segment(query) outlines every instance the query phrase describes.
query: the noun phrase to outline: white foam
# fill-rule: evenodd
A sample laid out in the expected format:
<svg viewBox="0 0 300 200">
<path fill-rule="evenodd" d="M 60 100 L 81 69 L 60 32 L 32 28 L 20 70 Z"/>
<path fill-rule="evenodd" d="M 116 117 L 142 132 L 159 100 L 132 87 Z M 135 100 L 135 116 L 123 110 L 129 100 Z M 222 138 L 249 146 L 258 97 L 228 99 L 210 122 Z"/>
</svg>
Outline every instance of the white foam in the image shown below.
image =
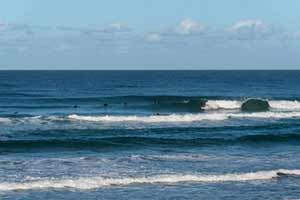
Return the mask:
<svg viewBox="0 0 300 200">
<path fill-rule="evenodd" d="M 112 116 L 114 115 L 108 116 L 92 116 L 70 115 L 68 116 L 69 120 L 76 121 L 102 122 L 110 122 L 114 123 L 119 122 L 130 122 L 153 123 L 187 123 L 205 121 L 220 121 L 228 119 L 233 119 L 246 118 L 253 119 L 251 118 L 264 119 L 279 119 L 296 118 L 300 118 L 300 112 L 279 112 L 269 111 L 267 112 L 245 113 L 226 113 L 222 112 L 216 113 L 217 112 L 212 113 L 190 114 L 176 114 L 160 116 L 134 116 L 136 115 L 130 116 Z"/>
<path fill-rule="evenodd" d="M 238 113 L 230 115 L 229 116 L 233 118 L 249 118 L 266 119 L 284 119 L 295 118 L 299 118 L 300 116 L 300 112 L 274 112 L 268 111 L 270 112 L 266 112 L 248 113 Z"/>
<path fill-rule="evenodd" d="M 66 116 L 49 116 L 45 117 L 41 116 L 28 117 L 18 118 L 0 118 L 0 124 L 10 124 L 15 123 L 19 125 L 26 124 L 33 124 L 38 125 L 47 123 L 50 124 L 55 124 L 56 121 L 79 121 L 96 122 L 119 123 L 123 122 L 134 123 L 153 123 L 151 124 L 160 123 L 189 123 L 205 121 L 222 121 L 230 119 L 248 118 L 267 119 L 281 119 L 296 118 L 300 118 L 300 107 L 297 111 L 297 103 L 293 104 L 291 103 L 294 107 L 291 106 L 289 111 L 287 104 L 283 103 L 276 102 L 271 105 L 277 110 L 272 109 L 271 111 L 263 112 L 245 113 L 247 112 L 238 112 L 234 110 L 228 111 L 209 111 L 201 113 L 195 114 L 181 114 L 159 115 L 137 116 L 139 115 L 110 115 L 92 116 L 80 115 L 74 114 Z"/>
<path fill-rule="evenodd" d="M 288 101 L 282 100 L 279 100 L 275 101 L 269 101 L 269 103 L 271 107 L 272 108 L 280 110 L 289 110 L 293 111 L 296 110 L 300 110 L 300 102 L 298 101 Z"/>
<path fill-rule="evenodd" d="M 227 109 L 240 109 L 242 104 L 242 102 L 240 101 L 221 100 L 208 100 L 204 108 L 206 110 L 210 110 Z"/>
<path fill-rule="evenodd" d="M 16 183 L 0 183 L 0 191 L 26 190 L 30 190 L 61 189 L 70 189 L 70 188 L 82 190 L 88 190 L 100 188 L 104 187 L 117 186 L 126 186 L 134 184 L 173 184 L 185 182 L 204 183 L 229 182 L 261 181 L 274 179 L 279 177 L 277 173 L 282 173 L 288 175 L 300 175 L 300 170 L 286 170 L 282 169 L 280 170 L 262 171 L 246 173 L 227 174 L 219 175 L 160 175 L 148 177 L 131 177 L 115 178 L 95 177 L 72 179 L 52 179 L 36 181 Z"/>
<path fill-rule="evenodd" d="M 0 118 L 0 123 L 10 123 L 12 121 L 8 118 Z"/>
<path fill-rule="evenodd" d="M 211 110 L 230 109 L 240 109 L 243 103 L 243 101 L 231 100 L 208 100 L 204 108 L 206 110 Z M 269 102 L 271 109 L 274 109 L 284 111 L 291 111 L 300 110 L 300 102 L 295 100 L 296 101 L 280 100 L 271 100 L 267 102 Z"/>
<path fill-rule="evenodd" d="M 74 115 L 70 115 L 67 117 L 71 120 L 87 121 L 94 122 L 133 122 L 154 123 L 162 123 L 167 122 L 171 123 L 182 122 L 190 122 L 205 121 L 203 120 L 211 121 L 224 120 L 228 117 L 227 116 L 221 113 L 205 113 L 201 114 L 187 114 L 181 115 L 175 114 L 169 115 L 153 116 L 155 115 L 147 116 L 86 116 Z"/>
</svg>

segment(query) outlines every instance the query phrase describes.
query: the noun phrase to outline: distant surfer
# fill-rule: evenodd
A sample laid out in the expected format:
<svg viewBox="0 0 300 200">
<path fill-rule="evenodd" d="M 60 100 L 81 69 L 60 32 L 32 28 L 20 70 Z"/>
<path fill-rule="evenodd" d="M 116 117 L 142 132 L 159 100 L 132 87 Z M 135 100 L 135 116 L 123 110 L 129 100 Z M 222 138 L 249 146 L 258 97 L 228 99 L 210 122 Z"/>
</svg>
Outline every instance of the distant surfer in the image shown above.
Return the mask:
<svg viewBox="0 0 300 200">
<path fill-rule="evenodd" d="M 108 107 L 108 104 L 106 103 L 105 102 L 103 106 L 105 107 Z"/>
</svg>

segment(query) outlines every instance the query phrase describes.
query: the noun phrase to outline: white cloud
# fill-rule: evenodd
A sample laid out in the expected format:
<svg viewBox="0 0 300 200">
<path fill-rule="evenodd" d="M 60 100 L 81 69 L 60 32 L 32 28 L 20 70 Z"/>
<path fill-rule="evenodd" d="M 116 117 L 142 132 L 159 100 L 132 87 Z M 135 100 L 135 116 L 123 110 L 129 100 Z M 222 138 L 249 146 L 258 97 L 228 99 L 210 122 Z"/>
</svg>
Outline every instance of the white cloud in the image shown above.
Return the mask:
<svg viewBox="0 0 300 200">
<path fill-rule="evenodd" d="M 94 26 L 96 27 L 81 27 L 63 26 L 56 26 L 55 29 L 57 31 L 68 33 L 80 33 L 86 35 L 99 35 L 115 33 L 127 33 L 131 32 L 131 27 L 130 29 L 127 25 L 120 23 L 113 23 L 109 25 L 102 27 Z"/>
<path fill-rule="evenodd" d="M 146 41 L 153 42 L 163 41 L 167 41 L 172 43 L 176 42 L 184 42 L 181 40 L 184 40 L 192 37 L 188 37 L 190 36 L 199 36 L 204 37 L 208 31 L 208 27 L 203 23 L 188 18 L 181 21 L 176 25 L 170 27 L 164 30 L 147 33 L 144 37 L 145 37 Z"/>
<path fill-rule="evenodd" d="M 246 40 L 251 39 L 263 39 L 274 34 L 275 32 L 274 27 L 271 25 L 266 23 L 261 20 L 253 20 L 249 19 L 251 20 L 242 20 L 237 22 L 232 26 L 230 28 L 226 29 L 229 33 L 233 34 L 234 37 L 236 37 L 236 39 Z"/>
<path fill-rule="evenodd" d="M 207 28 L 205 24 L 195 21 L 191 19 L 184 19 L 184 20 L 180 22 L 180 23 L 176 28 L 176 32 L 180 34 L 186 35 L 195 34 L 203 33 Z"/>
<path fill-rule="evenodd" d="M 248 29 L 260 31 L 264 31 L 268 30 L 268 27 L 263 21 L 259 20 L 242 20 L 237 22 L 229 29 L 232 31 L 239 31 L 244 29 Z"/>
<path fill-rule="evenodd" d="M 110 25 L 111 30 L 116 31 L 129 31 L 130 30 L 127 25 L 120 23 L 114 23 Z"/>
</svg>

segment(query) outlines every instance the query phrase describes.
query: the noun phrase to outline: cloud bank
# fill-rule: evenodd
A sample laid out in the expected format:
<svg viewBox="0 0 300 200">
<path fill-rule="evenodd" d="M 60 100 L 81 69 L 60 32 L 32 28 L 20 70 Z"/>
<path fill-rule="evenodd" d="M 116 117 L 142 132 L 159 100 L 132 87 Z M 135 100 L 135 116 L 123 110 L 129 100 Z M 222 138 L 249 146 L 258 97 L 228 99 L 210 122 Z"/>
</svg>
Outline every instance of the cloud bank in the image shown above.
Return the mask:
<svg viewBox="0 0 300 200">
<path fill-rule="evenodd" d="M 123 23 L 117 22 L 104 26 L 84 27 L 77 27 L 62 25 L 52 27 L 48 26 L 35 26 L 27 24 L 0 23 L 0 66 L 26 65 L 30 66 L 43 65 L 66 65 L 71 66 L 75 65 L 86 66 L 146 66 L 150 65 L 163 66 L 185 66 L 250 65 L 268 65 L 277 64 L 300 65 L 300 61 L 296 59 L 291 60 L 292 56 L 300 49 L 300 31 L 292 31 L 259 19 L 247 19 L 234 22 L 228 26 L 220 27 L 209 26 L 200 20 L 185 18 L 172 25 L 167 25 L 162 29 L 146 31 L 136 29 Z"/>
</svg>

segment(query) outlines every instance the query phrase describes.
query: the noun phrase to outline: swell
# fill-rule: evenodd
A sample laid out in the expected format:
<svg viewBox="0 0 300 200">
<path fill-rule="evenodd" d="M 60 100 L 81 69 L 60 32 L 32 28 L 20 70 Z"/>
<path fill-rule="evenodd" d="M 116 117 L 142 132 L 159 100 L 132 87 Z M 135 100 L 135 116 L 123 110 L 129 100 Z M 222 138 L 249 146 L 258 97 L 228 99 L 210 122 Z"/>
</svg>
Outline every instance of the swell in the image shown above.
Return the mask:
<svg viewBox="0 0 300 200">
<path fill-rule="evenodd" d="M 27 137 L 34 136 L 41 137 L 64 136 L 68 137 L 71 135 L 72 137 L 81 136 L 102 136 L 118 134 L 126 135 L 130 136 L 131 135 L 168 135 L 171 133 L 173 135 L 182 134 L 183 131 L 186 135 L 199 134 L 206 134 L 210 135 L 230 133 L 230 135 L 236 135 L 240 133 L 257 132 L 275 131 L 277 132 L 290 130 L 291 131 L 300 131 L 300 122 L 296 123 L 277 123 L 262 125 L 246 126 L 233 126 L 211 127 L 179 127 L 157 128 L 143 128 L 135 129 L 113 128 L 105 129 L 101 128 L 97 129 L 85 128 L 79 129 L 81 128 L 71 129 L 73 128 L 64 129 L 34 130 L 24 131 L 24 130 L 14 132 L 15 136 L 25 135 Z"/>
<path fill-rule="evenodd" d="M 199 124 L 209 122 L 221 122 L 228 121 L 237 122 L 242 119 L 249 120 L 259 120 L 263 121 L 268 120 L 268 121 L 288 119 L 291 120 L 296 120 L 300 118 L 300 111 L 280 112 L 269 111 L 267 112 L 256 112 L 252 113 L 232 112 L 233 113 L 225 112 L 210 112 L 194 114 L 193 113 L 185 114 L 173 114 L 165 115 L 161 114 L 147 115 L 82 115 L 73 114 L 67 116 L 63 115 L 37 116 L 19 114 L 6 114 L 0 115 L 0 124 L 10 126 L 15 124 L 18 125 L 24 124 L 31 125 L 44 125 L 46 124 L 51 125 L 60 124 L 63 122 L 70 125 L 84 125 L 95 125 L 99 126 L 100 124 L 113 125 L 122 125 L 126 126 L 130 124 L 139 126 L 140 125 L 155 125 L 153 124 L 161 125 L 165 124 L 166 125 L 176 126 L 199 123 Z"/>
<path fill-rule="evenodd" d="M 173 139 L 179 138 L 181 139 L 214 138 L 233 139 L 247 135 L 250 133 L 253 135 L 265 135 L 270 134 L 276 131 L 277 135 L 281 134 L 285 134 L 289 132 L 296 133 L 300 132 L 299 123 L 273 123 L 273 124 L 249 126 L 233 126 L 211 127 L 187 127 L 151 128 L 125 129 L 123 128 L 86 128 L 58 127 L 42 129 L 25 130 L 23 129 L 12 131 L 1 131 L 0 135 L 3 141 L 8 140 L 18 141 L 19 140 L 34 140 L 32 141 L 41 140 L 68 140 L 71 138 L 75 140 L 94 140 L 106 138 L 123 137 L 136 137 L 169 138 Z"/>
<path fill-rule="evenodd" d="M 123 100 L 135 102 L 143 101 L 154 102 L 178 102 L 188 100 L 199 100 L 214 99 L 218 99 L 227 98 L 231 99 L 231 97 L 215 96 L 185 96 L 167 95 L 162 95 L 144 96 L 137 96 L 134 95 L 130 96 L 115 96 L 103 98 L 104 99 L 106 100 L 117 101 Z"/>
<path fill-rule="evenodd" d="M 233 138 L 205 138 L 185 139 L 181 139 L 146 137 L 117 137 L 77 139 L 63 139 L 21 140 L 12 140 L 0 141 L 0 151 L 2 152 L 38 150 L 55 150 L 53 151 L 62 150 L 101 150 L 108 149 L 112 150 L 122 148 L 129 148 L 154 147 L 176 147 L 180 148 L 195 147 L 221 146 L 234 145 L 260 145 L 281 143 L 292 144 L 300 144 L 300 134 L 292 134 L 272 135 L 250 135 Z"/>
<path fill-rule="evenodd" d="M 53 104 L 65 105 L 67 106 L 74 107 L 87 105 L 92 105 L 99 109 L 100 108 L 109 108 L 118 107 L 122 106 L 122 109 L 136 109 L 136 108 L 144 110 L 164 111 L 185 112 L 197 112 L 201 111 L 204 106 L 206 101 L 205 97 L 176 96 L 126 96 L 104 97 L 99 97 L 95 96 L 87 97 L 39 97 L 37 96 L 33 98 L 17 99 L 19 98 L 10 98 L 0 99 L 0 101 L 5 103 L 16 102 L 21 102 L 25 106 L 27 105 L 32 106 L 33 104 L 50 106 Z M 6 96 L 11 97 L 10 94 Z"/>
<path fill-rule="evenodd" d="M 74 106 L 70 105 L 0 105 L 0 108 L 3 109 L 34 109 L 32 110 L 37 109 L 61 109 L 74 108 Z"/>
<path fill-rule="evenodd" d="M 5 95 L 2 96 L 7 98 L 2 98 L 1 101 L 9 101 L 14 100 L 12 101 L 17 102 L 19 101 L 23 103 L 34 104 L 53 104 L 57 103 L 64 104 L 83 103 L 88 103 L 93 102 L 91 103 L 96 103 L 103 100 L 103 98 L 99 97 L 60 97 L 34 96 L 23 96 L 21 93 L 21 96 L 25 97 L 29 97 L 27 98 L 10 98 L 13 96 Z"/>
<path fill-rule="evenodd" d="M 104 97 L 45 97 L 41 94 L 31 94 L 15 93 L 7 94 L 1 94 L 0 97 L 11 97 L 9 98 L 0 98 L 1 106 L 10 106 L 17 109 L 22 106 L 26 107 L 42 107 L 61 106 L 65 106 L 70 108 L 80 106 L 89 105 L 99 109 L 100 108 L 111 109 L 109 108 L 128 109 L 133 109 L 148 110 L 156 112 L 199 112 L 211 110 L 219 110 L 223 109 L 228 110 L 240 110 L 242 106 L 249 98 L 243 97 L 244 98 L 239 97 L 205 96 L 126 96 Z M 265 99 L 270 106 L 270 109 L 291 111 L 296 110 L 300 110 L 300 102 L 296 99 L 285 100 L 272 98 L 271 100 Z M 259 98 L 254 98 L 257 101 L 263 101 Z M 29 98 L 18 98 L 19 96 L 27 97 Z M 12 102 L 16 105 L 8 105 Z M 15 95 L 15 98 L 9 95 Z"/>
<path fill-rule="evenodd" d="M 1 92 L 0 94 L 0 98 L 13 98 L 11 97 L 20 98 L 24 97 L 33 98 L 42 98 L 46 97 L 45 98 L 49 96 L 50 95 L 37 94 L 33 93 L 17 92 Z"/>
<path fill-rule="evenodd" d="M 0 191 L 28 190 L 39 190 L 60 189 L 71 190 L 69 189 L 85 190 L 89 190 L 108 187 L 128 186 L 132 185 L 149 184 L 169 184 L 192 183 L 209 183 L 232 182 L 242 182 L 261 181 L 272 181 L 270 180 L 291 176 L 300 176 L 300 170 L 296 169 L 291 170 L 285 169 L 276 169 L 278 170 L 260 171 L 244 173 L 238 173 L 218 174 L 214 175 L 208 174 L 162 174 L 153 176 L 143 177 L 118 177 L 112 178 L 100 176 L 86 177 L 73 178 L 65 179 L 47 179 L 35 181 L 19 182 L 6 182 L 0 183 Z"/>
</svg>

